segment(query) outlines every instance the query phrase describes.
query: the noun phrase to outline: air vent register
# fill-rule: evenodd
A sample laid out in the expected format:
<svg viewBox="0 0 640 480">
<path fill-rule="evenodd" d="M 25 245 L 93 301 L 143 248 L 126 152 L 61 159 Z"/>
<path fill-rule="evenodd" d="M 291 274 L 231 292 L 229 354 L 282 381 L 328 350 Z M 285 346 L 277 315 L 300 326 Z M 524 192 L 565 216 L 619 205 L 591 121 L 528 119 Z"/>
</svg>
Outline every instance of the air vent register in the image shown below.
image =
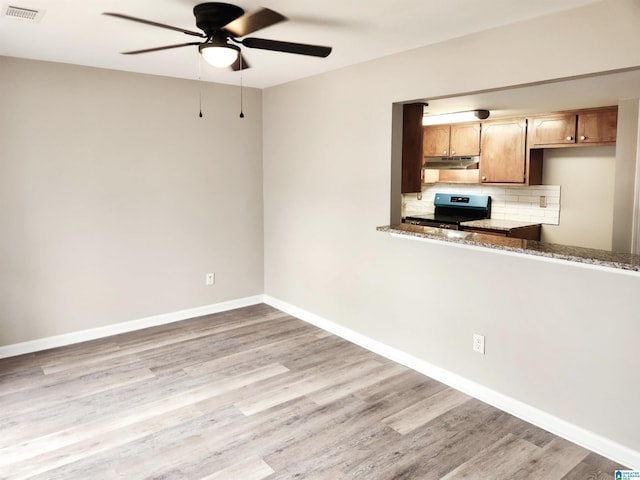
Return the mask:
<svg viewBox="0 0 640 480">
<path fill-rule="evenodd" d="M 37 10 L 9 5 L 4 7 L 3 11 L 4 17 L 22 21 L 34 23 L 39 22 L 44 14 L 45 10 Z"/>
</svg>

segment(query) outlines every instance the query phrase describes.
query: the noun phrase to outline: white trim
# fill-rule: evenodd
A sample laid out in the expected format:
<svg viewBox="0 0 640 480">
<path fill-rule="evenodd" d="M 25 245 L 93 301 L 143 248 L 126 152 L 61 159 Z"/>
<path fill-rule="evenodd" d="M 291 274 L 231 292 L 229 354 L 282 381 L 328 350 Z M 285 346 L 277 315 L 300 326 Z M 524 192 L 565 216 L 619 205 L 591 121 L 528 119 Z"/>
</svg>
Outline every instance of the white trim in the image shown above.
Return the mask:
<svg viewBox="0 0 640 480">
<path fill-rule="evenodd" d="M 636 254 L 640 254 L 640 113 L 639 115 L 638 122 L 636 150 L 636 176 L 635 181 L 633 209 L 632 224 L 632 253 Z"/>
<path fill-rule="evenodd" d="M 128 332 L 188 319 L 222 312 L 234 309 L 262 303 L 264 299 L 263 294 L 239 299 L 158 315 L 70 333 L 48 337 L 0 347 L 0 358 L 15 356 L 97 339 Z"/>
<path fill-rule="evenodd" d="M 496 391 L 411 355 L 305 310 L 269 296 L 265 294 L 264 302 L 269 305 L 378 354 L 441 382 L 497 408 L 590 450 L 600 454 L 635 470 L 640 470 L 640 452 L 633 450 L 610 439 L 606 438 Z"/>
</svg>

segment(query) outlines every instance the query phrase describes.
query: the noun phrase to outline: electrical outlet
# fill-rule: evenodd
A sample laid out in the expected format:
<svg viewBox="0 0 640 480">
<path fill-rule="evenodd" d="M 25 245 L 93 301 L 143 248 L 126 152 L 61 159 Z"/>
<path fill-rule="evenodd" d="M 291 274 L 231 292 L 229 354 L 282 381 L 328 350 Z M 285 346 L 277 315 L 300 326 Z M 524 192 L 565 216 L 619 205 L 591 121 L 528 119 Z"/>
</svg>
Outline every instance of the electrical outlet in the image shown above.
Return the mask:
<svg viewBox="0 0 640 480">
<path fill-rule="evenodd" d="M 477 334 L 473 334 L 473 350 L 478 353 L 485 354 L 485 337 L 482 335 Z"/>
<path fill-rule="evenodd" d="M 206 279 L 205 284 L 208 286 L 214 285 L 215 281 L 215 273 L 207 273 L 206 275 Z"/>
<path fill-rule="evenodd" d="M 546 208 L 547 206 L 547 201 L 546 196 L 540 196 L 539 199 L 539 204 L 540 208 Z"/>
</svg>

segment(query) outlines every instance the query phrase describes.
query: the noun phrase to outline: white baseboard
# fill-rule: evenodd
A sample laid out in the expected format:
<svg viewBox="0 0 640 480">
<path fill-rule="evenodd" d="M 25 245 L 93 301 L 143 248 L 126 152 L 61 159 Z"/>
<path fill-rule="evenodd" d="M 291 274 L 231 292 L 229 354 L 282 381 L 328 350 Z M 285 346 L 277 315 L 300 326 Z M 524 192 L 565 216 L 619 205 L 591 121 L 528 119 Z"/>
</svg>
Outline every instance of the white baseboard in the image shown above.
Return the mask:
<svg viewBox="0 0 640 480">
<path fill-rule="evenodd" d="M 218 313 L 252 305 L 263 303 L 264 299 L 263 294 L 239 299 L 158 315 L 90 329 L 53 336 L 0 347 L 0 359 L 30 353 L 110 336 L 197 317 Z"/>
<path fill-rule="evenodd" d="M 286 313 L 334 334 L 362 347 L 414 370 L 530 423 L 635 470 L 640 470 L 640 452 L 633 450 L 610 439 L 606 438 L 517 400 L 404 352 L 300 308 L 266 295 L 264 297 L 265 303 Z"/>
</svg>

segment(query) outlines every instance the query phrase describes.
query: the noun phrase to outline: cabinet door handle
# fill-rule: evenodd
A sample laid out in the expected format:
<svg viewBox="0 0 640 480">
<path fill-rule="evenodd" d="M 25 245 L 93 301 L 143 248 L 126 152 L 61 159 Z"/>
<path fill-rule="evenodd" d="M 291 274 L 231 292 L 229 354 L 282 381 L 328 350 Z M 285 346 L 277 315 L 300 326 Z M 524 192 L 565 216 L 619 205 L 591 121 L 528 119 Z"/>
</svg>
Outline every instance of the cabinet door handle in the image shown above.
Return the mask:
<svg viewBox="0 0 640 480">
<path fill-rule="evenodd" d="M 483 176 L 481 177 L 482 181 L 486 181 L 486 176 Z"/>
<path fill-rule="evenodd" d="M 444 154 L 446 155 L 447 154 L 447 150 L 444 150 L 443 153 Z"/>
<path fill-rule="evenodd" d="M 581 135 L 583 136 L 580 136 L 580 140 L 586 140 L 587 137 L 585 135 Z"/>
<path fill-rule="evenodd" d="M 571 136 L 567 136 L 566 139 L 568 141 L 572 141 L 573 139 L 573 137 Z"/>
<path fill-rule="evenodd" d="M 455 150 L 452 150 L 451 153 L 451 155 L 455 155 L 456 151 L 455 153 Z"/>
</svg>

